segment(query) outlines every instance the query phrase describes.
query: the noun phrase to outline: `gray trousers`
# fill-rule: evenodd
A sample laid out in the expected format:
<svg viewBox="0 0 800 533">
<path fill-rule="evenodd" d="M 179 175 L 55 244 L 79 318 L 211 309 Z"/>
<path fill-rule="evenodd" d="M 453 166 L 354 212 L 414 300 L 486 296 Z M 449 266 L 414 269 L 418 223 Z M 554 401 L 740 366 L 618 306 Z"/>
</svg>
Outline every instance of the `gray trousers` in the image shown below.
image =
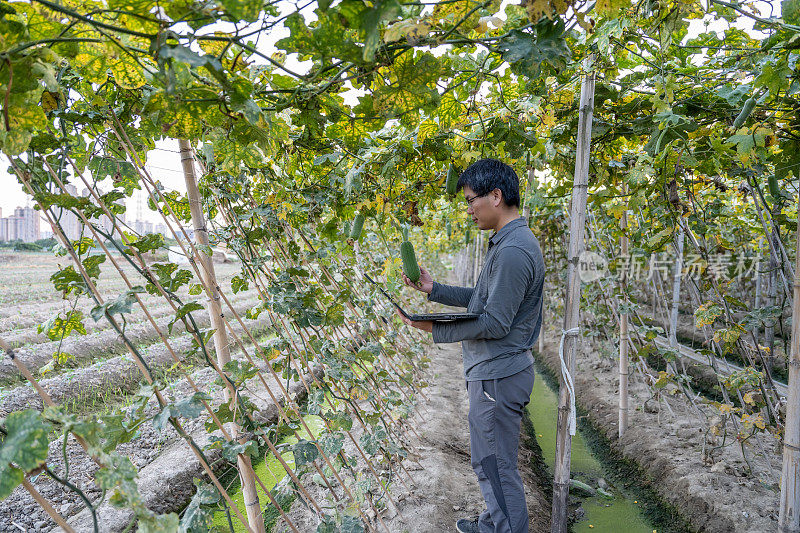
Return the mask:
<svg viewBox="0 0 800 533">
<path fill-rule="evenodd" d="M 487 507 L 479 517 L 479 528 L 481 533 L 528 533 L 528 514 L 523 483 L 517 466 L 518 450 L 521 422 L 525 407 L 529 402 L 535 377 L 533 365 L 506 378 L 467 382 L 469 401 L 469 416 L 471 464 L 477 476 L 480 488 Z"/>
</svg>

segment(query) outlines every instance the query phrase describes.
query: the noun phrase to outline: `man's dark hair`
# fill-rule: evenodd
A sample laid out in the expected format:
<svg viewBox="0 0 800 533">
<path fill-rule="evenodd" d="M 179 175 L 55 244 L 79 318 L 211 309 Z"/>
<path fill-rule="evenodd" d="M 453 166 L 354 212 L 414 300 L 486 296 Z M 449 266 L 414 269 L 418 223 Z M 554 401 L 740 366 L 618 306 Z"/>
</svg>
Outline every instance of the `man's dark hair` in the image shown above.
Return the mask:
<svg viewBox="0 0 800 533">
<path fill-rule="evenodd" d="M 512 167 L 500 161 L 488 158 L 479 160 L 472 164 L 461 174 L 457 183 L 457 191 L 469 186 L 479 197 L 485 195 L 495 189 L 500 189 L 505 204 L 510 207 L 514 206 L 519 207 L 520 203 L 519 184 L 518 176 Z"/>
</svg>

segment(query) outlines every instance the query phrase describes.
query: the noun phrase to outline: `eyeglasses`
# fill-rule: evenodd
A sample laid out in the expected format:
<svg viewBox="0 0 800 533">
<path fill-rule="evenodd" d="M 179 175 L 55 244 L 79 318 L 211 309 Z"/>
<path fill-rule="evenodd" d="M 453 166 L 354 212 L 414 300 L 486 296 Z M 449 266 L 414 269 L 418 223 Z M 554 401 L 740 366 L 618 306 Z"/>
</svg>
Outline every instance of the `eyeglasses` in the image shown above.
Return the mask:
<svg viewBox="0 0 800 533">
<path fill-rule="evenodd" d="M 488 191 L 485 193 L 481 194 L 468 198 L 466 198 L 466 202 L 470 207 L 476 199 L 487 195 L 492 191 Z"/>
</svg>

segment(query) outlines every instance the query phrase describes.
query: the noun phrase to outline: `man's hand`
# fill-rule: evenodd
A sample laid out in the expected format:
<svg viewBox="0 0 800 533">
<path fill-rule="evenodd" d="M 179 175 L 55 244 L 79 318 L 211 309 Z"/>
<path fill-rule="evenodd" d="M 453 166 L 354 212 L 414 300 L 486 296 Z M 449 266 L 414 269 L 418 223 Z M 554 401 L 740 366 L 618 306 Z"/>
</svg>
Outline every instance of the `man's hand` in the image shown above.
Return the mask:
<svg viewBox="0 0 800 533">
<path fill-rule="evenodd" d="M 420 279 L 415 283 L 410 280 L 404 273 L 402 274 L 404 282 L 407 286 L 411 287 L 420 291 L 430 294 L 432 290 L 433 286 L 433 280 L 429 272 L 420 266 L 420 273 L 421 271 Z"/>
<path fill-rule="evenodd" d="M 427 332 L 432 333 L 433 321 L 413 321 L 403 315 L 400 311 L 396 309 L 396 312 L 402 321 L 406 324 L 410 326 Z"/>
</svg>

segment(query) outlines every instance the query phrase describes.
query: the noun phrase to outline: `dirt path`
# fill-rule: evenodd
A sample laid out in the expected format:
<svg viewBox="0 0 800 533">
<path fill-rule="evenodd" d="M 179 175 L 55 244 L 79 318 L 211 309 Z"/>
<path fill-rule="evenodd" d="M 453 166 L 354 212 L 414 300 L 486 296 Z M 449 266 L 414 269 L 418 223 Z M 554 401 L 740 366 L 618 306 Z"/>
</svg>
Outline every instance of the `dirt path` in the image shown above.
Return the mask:
<svg viewBox="0 0 800 533">
<path fill-rule="evenodd" d="M 468 403 L 462 369 L 460 344 L 444 344 L 430 348 L 429 353 L 431 358 L 430 387 L 425 390 L 429 400 L 422 403 L 422 420 L 418 416 L 416 428 L 421 437 L 416 449 L 421 467 L 409 461 L 409 469 L 414 480 L 411 493 L 400 491 L 395 493 L 402 513 L 386 521 L 391 531 L 401 533 L 422 533 L 455 531 L 455 523 L 458 518 L 475 516 L 483 510 L 484 505 L 475 475 L 469 463 L 469 439 L 467 419 Z M 531 452 L 521 446 L 519 463 L 526 487 L 531 533 L 549 531 L 550 505 L 531 466 Z"/>
</svg>

